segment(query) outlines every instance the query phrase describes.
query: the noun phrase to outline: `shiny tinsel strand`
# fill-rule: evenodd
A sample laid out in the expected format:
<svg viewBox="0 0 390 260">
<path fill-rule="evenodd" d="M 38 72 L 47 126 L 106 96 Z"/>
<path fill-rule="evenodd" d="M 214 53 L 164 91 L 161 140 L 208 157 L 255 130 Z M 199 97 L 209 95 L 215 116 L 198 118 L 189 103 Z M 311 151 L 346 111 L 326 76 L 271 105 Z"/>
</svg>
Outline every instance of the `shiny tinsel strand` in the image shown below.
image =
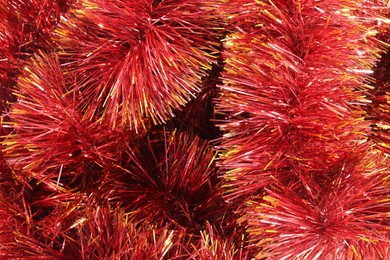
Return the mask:
<svg viewBox="0 0 390 260">
<path fill-rule="evenodd" d="M 224 41 L 223 58 L 225 62 L 220 96 L 215 99 L 217 112 L 223 117 L 219 124 L 224 134 L 220 141 L 221 156 L 218 162 L 225 182 L 225 199 L 233 203 L 242 203 L 240 224 L 246 226 L 250 236 L 247 249 L 256 250 L 258 258 L 282 259 L 303 258 L 319 259 L 323 258 L 348 259 L 352 257 L 381 257 L 387 253 L 382 246 L 387 243 L 388 203 L 386 198 L 388 191 L 388 173 L 381 159 L 376 160 L 375 149 L 371 155 L 364 155 L 363 151 L 372 149 L 366 133 L 370 131 L 369 122 L 364 120 L 368 100 L 367 95 L 372 86 L 367 83 L 367 77 L 373 73 L 372 68 L 380 52 L 377 40 L 373 39 L 378 25 L 378 13 L 374 5 L 365 1 L 228 1 L 226 8 L 230 33 Z M 345 224 L 342 216 L 348 215 L 347 208 L 357 208 L 360 200 L 361 209 L 350 223 Z M 307 216 L 315 220 L 313 226 L 304 226 L 311 223 Z M 362 187 L 363 183 L 372 181 L 371 186 Z M 362 197 L 372 192 L 372 199 Z M 325 222 L 331 222 L 329 231 Z M 364 144 L 367 148 L 357 149 Z M 335 205 L 332 201 L 345 204 Z M 349 169 L 356 164 L 356 169 Z"/>
<path fill-rule="evenodd" d="M 390 194 L 387 125 L 387 79 L 383 76 L 386 70 L 371 69 L 379 55 L 385 56 L 380 44 L 386 46 L 387 1 L 340 0 L 273 0 L 162 0 L 115 1 L 111 0 L 0 0 L 0 107 L 1 111 L 0 194 L 0 259 L 254 259 L 389 259 Z M 216 117 L 224 136 L 211 141 L 220 134 L 212 123 Z M 217 114 L 213 115 L 211 99 L 215 101 Z M 383 43 L 373 37 L 378 33 Z"/>
<path fill-rule="evenodd" d="M 278 259 L 290 259 L 295 257 L 301 259 L 386 259 L 390 256 L 389 252 L 385 245 L 390 242 L 390 237 L 388 232 L 390 203 L 388 197 L 390 190 L 389 181 L 388 158 L 375 149 L 364 145 L 355 149 L 361 153 L 353 153 L 336 164 L 333 169 L 326 170 L 323 175 L 328 177 L 323 180 L 321 188 L 310 192 L 300 183 L 292 183 L 288 185 L 276 184 L 272 187 L 266 188 L 263 194 L 247 202 L 248 207 L 241 221 L 247 221 L 250 235 L 250 241 L 259 247 L 257 258 Z"/>
<path fill-rule="evenodd" d="M 193 134 L 176 132 L 161 131 L 161 132 L 152 133 L 141 139 L 137 145 L 129 146 L 128 150 L 122 155 L 122 164 L 116 165 L 117 169 L 107 174 L 112 181 L 106 188 L 110 190 L 110 201 L 132 213 L 133 217 L 137 220 L 146 218 L 158 222 L 166 222 L 187 230 L 195 229 L 204 225 L 206 220 L 212 223 L 221 219 L 228 209 L 222 199 L 216 170 L 214 166 L 215 151 L 211 145 Z"/>
<path fill-rule="evenodd" d="M 99 174 L 106 165 L 110 165 L 117 160 L 117 154 L 126 147 L 125 143 L 134 135 L 130 132 L 111 130 L 105 125 L 98 122 L 92 122 L 77 110 L 79 102 L 83 102 L 76 93 L 68 90 L 72 87 L 66 84 L 56 54 L 47 54 L 41 53 L 33 56 L 31 60 L 24 68 L 14 93 L 18 98 L 7 115 L 9 120 L 3 123 L 3 127 L 13 130 L 2 142 L 4 155 L 7 161 L 15 170 L 15 176 L 26 183 L 32 178 L 38 182 L 43 182 L 55 189 L 59 186 L 82 189 L 92 188 L 95 180 L 99 178 Z"/>
<path fill-rule="evenodd" d="M 178 109 L 196 96 L 200 91 L 201 81 L 216 60 L 216 49 L 219 44 L 219 20 L 213 3 L 207 0 L 153 1 L 148 0 L 130 1 L 112 1 L 79 1 L 68 15 L 64 16 L 56 32 L 58 48 L 62 64 L 68 72 L 69 80 L 75 83 L 76 90 L 82 94 L 84 101 L 82 108 L 91 119 L 110 123 L 110 128 L 127 127 L 141 132 L 151 125 L 165 123 L 173 114 L 172 109 Z"/>
<path fill-rule="evenodd" d="M 368 134 L 371 139 L 378 144 L 378 148 L 382 149 L 387 152 L 389 152 L 390 146 L 389 129 L 390 131 L 389 102 L 390 98 L 389 94 L 390 86 L 390 75 L 389 71 L 390 63 L 390 12 L 389 8 L 382 8 L 381 11 L 382 19 L 378 22 L 382 25 L 379 29 L 378 39 L 379 39 L 383 48 L 380 59 L 375 66 L 372 81 L 374 81 L 374 86 L 370 93 L 369 97 L 372 102 L 370 106 L 367 109 L 367 118 L 372 124 L 372 131 Z"/>
<path fill-rule="evenodd" d="M 45 51 L 52 50 L 51 41 L 52 33 L 58 22 L 60 15 L 68 9 L 72 1 L 62 0 L 49 1 L 45 0 L 1 0 L 0 3 L 0 112 L 8 107 L 7 102 L 15 100 L 11 93 L 14 85 L 25 60 L 38 50 Z"/>
<path fill-rule="evenodd" d="M 333 164 L 348 151 L 364 139 L 363 133 L 368 129 L 368 123 L 363 121 L 364 112 L 359 108 L 366 103 L 365 94 L 369 88 L 365 83 L 365 75 L 372 72 L 371 68 L 379 50 L 373 42 L 366 39 L 376 32 L 368 25 L 369 17 L 356 15 L 355 10 L 365 8 L 363 3 L 351 1 L 326 1 L 315 3 L 308 1 L 248 1 L 231 1 L 231 22 L 236 28 L 226 39 L 224 43 L 225 51 L 223 55 L 226 62 L 220 97 L 216 99 L 217 112 L 226 119 L 220 122 L 221 130 L 225 131 L 220 148 L 222 152 L 220 165 L 224 170 L 228 188 L 227 199 L 234 199 L 256 191 L 274 182 L 274 178 L 287 182 L 295 177 L 291 169 L 299 167 L 301 173 L 299 177 L 305 182 L 310 180 L 312 175 Z"/>
</svg>

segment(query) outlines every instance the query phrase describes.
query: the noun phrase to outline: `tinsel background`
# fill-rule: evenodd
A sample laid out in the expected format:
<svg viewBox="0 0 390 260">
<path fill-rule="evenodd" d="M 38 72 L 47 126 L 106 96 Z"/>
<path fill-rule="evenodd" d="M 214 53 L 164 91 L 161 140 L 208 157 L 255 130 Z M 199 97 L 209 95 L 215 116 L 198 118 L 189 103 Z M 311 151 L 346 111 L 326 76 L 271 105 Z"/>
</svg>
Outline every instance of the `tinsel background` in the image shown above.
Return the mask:
<svg viewBox="0 0 390 260">
<path fill-rule="evenodd" d="M 385 0 L 31 0 L 0 0 L 0 143 L 0 259 L 314 259 L 390 259 L 390 3 Z"/>
</svg>

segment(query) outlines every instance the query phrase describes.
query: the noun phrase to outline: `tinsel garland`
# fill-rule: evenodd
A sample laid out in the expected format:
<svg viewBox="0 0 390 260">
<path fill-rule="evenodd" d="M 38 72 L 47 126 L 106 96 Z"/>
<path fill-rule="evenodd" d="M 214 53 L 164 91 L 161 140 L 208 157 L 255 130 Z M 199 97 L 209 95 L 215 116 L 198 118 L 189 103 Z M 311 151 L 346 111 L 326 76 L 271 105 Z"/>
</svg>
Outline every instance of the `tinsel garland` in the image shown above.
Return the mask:
<svg viewBox="0 0 390 260">
<path fill-rule="evenodd" d="M 232 32 L 225 40 L 224 58 L 226 62 L 220 96 L 217 100 L 217 111 L 229 119 L 219 125 L 225 130 L 220 147 L 223 151 L 219 165 L 225 172 L 226 200 L 237 200 L 245 205 L 241 212 L 242 216 L 238 222 L 246 225 L 257 258 L 280 259 L 352 259 L 356 257 L 364 259 L 374 259 L 387 258 L 389 253 L 387 246 L 390 240 L 388 229 L 389 193 L 387 164 L 389 159 L 366 137 L 370 132 L 370 122 L 364 120 L 364 108 L 369 101 L 366 96 L 370 89 L 366 78 L 380 53 L 378 41 L 371 38 L 375 33 L 373 24 L 382 20 L 373 13 L 373 5 L 364 1 L 230 1 L 231 9 L 227 9 Z"/>
<path fill-rule="evenodd" d="M 367 111 L 367 118 L 371 120 L 372 124 L 372 132 L 369 137 L 380 146 L 378 147 L 388 152 L 390 147 L 390 141 L 388 135 L 390 119 L 388 115 L 389 109 L 389 97 L 388 93 L 389 89 L 390 73 L 388 68 L 390 67 L 390 53 L 388 52 L 390 48 L 390 33 L 389 35 L 390 25 L 387 23 L 380 22 L 381 24 L 377 38 L 384 44 L 384 50 L 381 59 L 378 61 L 374 70 L 373 81 L 374 88 L 370 92 L 369 98 L 372 102 Z M 385 17 L 389 17 L 388 9 L 382 8 L 380 13 Z"/>
<path fill-rule="evenodd" d="M 148 128 L 149 124 L 158 124 L 165 123 L 169 117 L 173 116 L 172 110 L 184 105 L 199 92 L 201 79 L 206 75 L 205 70 L 211 69 L 211 63 L 216 62 L 216 48 L 219 44 L 218 37 L 222 30 L 218 30 L 219 20 L 214 16 L 215 2 L 206 0 L 154 1 L 145 0 L 133 1 L 98 1 L 83 1 L 64 16 L 56 31 L 60 58 L 67 73 L 68 80 L 74 86 L 72 90 L 79 93 L 83 102 L 80 107 L 90 119 L 109 122 L 112 128 L 127 126 L 138 131 Z"/>
<path fill-rule="evenodd" d="M 0 0 L 0 109 L 1 113 L 0 190 L 0 259 L 390 259 L 389 115 L 388 96 L 389 5 L 387 1 L 345 0 L 133 0 Z"/>
</svg>

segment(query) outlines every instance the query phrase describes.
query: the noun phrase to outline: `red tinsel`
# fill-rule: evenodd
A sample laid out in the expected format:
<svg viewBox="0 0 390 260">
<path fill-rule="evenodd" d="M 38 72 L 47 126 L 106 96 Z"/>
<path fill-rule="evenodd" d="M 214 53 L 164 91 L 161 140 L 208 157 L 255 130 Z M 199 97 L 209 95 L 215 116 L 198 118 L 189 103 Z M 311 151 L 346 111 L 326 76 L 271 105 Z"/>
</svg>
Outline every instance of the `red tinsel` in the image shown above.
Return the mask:
<svg viewBox="0 0 390 260">
<path fill-rule="evenodd" d="M 325 259 L 390 259 L 390 218 L 388 83 L 388 5 L 387 1 L 343 0 L 124 0 L 0 0 L 0 142 L 0 259 Z"/>
<path fill-rule="evenodd" d="M 370 98 L 372 101 L 371 107 L 370 105 L 367 110 L 368 113 L 367 118 L 371 120 L 372 124 L 372 132 L 369 137 L 378 144 L 380 148 L 388 152 L 390 148 L 390 142 L 389 135 L 390 123 L 389 110 L 390 112 L 389 101 L 390 98 L 388 94 L 390 89 L 390 75 L 389 71 L 390 63 L 390 55 L 389 51 L 390 47 L 390 36 L 389 32 L 390 28 L 390 23 L 379 22 L 383 24 L 380 28 L 378 38 L 384 46 L 384 50 L 381 54 L 381 58 L 379 62 L 377 62 L 374 72 L 375 83 L 374 87 L 370 92 Z M 385 17 L 389 18 L 390 14 L 389 10 L 383 7 L 381 14 Z"/>
<path fill-rule="evenodd" d="M 355 257 L 365 259 L 387 259 L 390 252 L 386 245 L 390 243 L 388 228 L 390 222 L 388 215 L 390 208 L 388 197 L 390 190 L 388 179 L 388 160 L 375 150 L 364 145 L 357 148 L 358 153 L 344 159 L 336 164 L 333 169 L 324 170 L 323 175 L 327 177 L 318 189 L 309 191 L 299 182 L 291 183 L 286 186 L 278 184 L 266 189 L 260 196 L 247 202 L 248 206 L 241 221 L 247 221 L 251 240 L 261 249 L 258 253 L 258 258 L 267 257 L 271 259 L 289 259 L 296 257 L 303 259 L 354 259 Z"/>
<path fill-rule="evenodd" d="M 241 17 L 241 12 L 245 17 L 249 14 L 243 11 L 232 15 L 233 23 L 239 23 L 238 27 L 242 29 L 229 35 L 225 41 L 224 57 L 226 62 L 221 95 L 217 100 L 217 111 L 227 116 L 227 122 L 221 124 L 221 128 L 226 130 L 221 148 L 227 151 L 222 156 L 221 167 L 227 170 L 225 177 L 228 181 L 230 197 L 235 198 L 255 191 L 273 182 L 275 177 L 280 181 L 294 177 L 291 170 L 298 167 L 302 173 L 299 177 L 305 182 L 309 181 L 316 172 L 332 165 L 351 150 L 356 144 L 364 139 L 362 135 L 368 128 L 368 123 L 363 122 L 363 113 L 357 105 L 364 105 L 364 94 L 367 89 L 364 83 L 364 73 L 370 72 L 369 66 L 375 60 L 373 54 L 377 49 L 366 41 L 366 35 L 370 35 L 370 29 L 365 26 L 364 19 L 353 15 L 353 8 L 359 8 L 358 4 L 344 9 L 338 1 L 328 1 L 315 4 L 309 1 L 275 1 L 271 3 L 246 1 L 251 3 L 240 8 L 248 8 L 256 23 Z M 232 5 L 240 2 L 232 1 Z"/>
<path fill-rule="evenodd" d="M 13 105 L 9 114 L 10 122 L 5 122 L 4 127 L 14 128 L 13 133 L 7 136 L 3 144 L 5 146 L 4 155 L 13 166 L 18 174 L 22 173 L 26 179 L 33 177 L 41 181 L 51 181 L 58 184 L 65 179 L 74 180 L 79 176 L 84 175 L 84 170 L 89 171 L 94 168 L 101 168 L 104 164 L 114 162 L 117 151 L 124 146 L 123 141 L 131 137 L 130 132 L 107 130 L 107 126 L 97 123 L 93 123 L 76 109 L 81 101 L 74 92 L 69 91 L 64 79 L 56 54 L 46 55 L 42 53 L 33 57 L 30 63 L 25 66 L 23 74 L 18 79 L 18 89 L 14 92 L 18 99 Z"/>
<path fill-rule="evenodd" d="M 68 81 L 74 83 L 74 91 L 80 93 L 84 101 L 80 107 L 90 119 L 109 122 L 111 128 L 128 126 L 137 131 L 148 128 L 152 124 L 160 124 L 166 122 L 168 118 L 173 116 L 172 109 L 176 109 L 184 105 L 200 91 L 200 84 L 206 70 L 211 68 L 211 63 L 216 61 L 216 48 L 219 44 L 218 21 L 214 16 L 215 12 L 214 4 L 207 0 L 157 1 L 142 0 L 138 1 L 82 1 L 67 15 L 63 17 L 62 22 L 57 30 L 59 55 L 67 74 Z"/>
<path fill-rule="evenodd" d="M 7 101 L 12 100 L 11 92 L 24 60 L 37 50 L 43 50 L 47 51 L 51 49 L 51 35 L 58 22 L 60 15 L 67 10 L 71 1 L 63 0 L 48 1 L 46 0 L 1 0 L 0 3 L 0 93 L 0 112 L 5 109 Z"/>
<path fill-rule="evenodd" d="M 245 203 L 247 209 L 242 209 L 242 224 L 247 223 L 250 236 L 250 247 L 257 251 L 257 258 L 282 259 L 350 259 L 355 256 L 370 259 L 389 256 L 384 246 L 388 241 L 387 229 L 388 221 L 388 186 L 385 159 L 372 160 L 376 152 L 365 155 L 359 146 L 367 141 L 370 122 L 364 121 L 368 90 L 372 88 L 367 82 L 367 77 L 373 73 L 372 68 L 380 51 L 377 41 L 372 39 L 378 19 L 371 4 L 364 1 L 229 1 L 227 10 L 231 33 L 225 39 L 223 57 L 226 63 L 222 77 L 221 94 L 216 100 L 217 112 L 226 118 L 219 123 L 225 132 L 221 140 L 221 158 L 218 165 L 224 170 L 225 186 L 225 199 Z M 355 209 L 360 201 L 361 210 L 355 214 L 345 212 Z M 376 220 L 379 224 L 370 223 Z"/>
</svg>

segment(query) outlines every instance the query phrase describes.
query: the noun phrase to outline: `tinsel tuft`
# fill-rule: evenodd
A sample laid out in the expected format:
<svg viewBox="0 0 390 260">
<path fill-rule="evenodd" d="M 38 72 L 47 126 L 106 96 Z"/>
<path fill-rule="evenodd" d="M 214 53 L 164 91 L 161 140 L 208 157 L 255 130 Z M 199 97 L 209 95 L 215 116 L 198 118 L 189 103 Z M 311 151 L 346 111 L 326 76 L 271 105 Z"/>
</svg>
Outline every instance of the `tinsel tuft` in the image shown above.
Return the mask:
<svg viewBox="0 0 390 260">
<path fill-rule="evenodd" d="M 219 43 L 218 38 L 220 34 L 219 25 L 214 4 L 206 0 L 158 1 L 141 0 L 137 1 L 81 1 L 65 16 L 56 31 L 59 55 L 69 81 L 73 83 L 75 92 L 80 92 L 84 101 L 81 108 L 91 119 L 110 123 L 110 128 L 129 126 L 138 132 L 147 129 L 152 125 L 165 123 L 173 114 L 172 109 L 177 109 L 186 104 L 200 92 L 201 81 L 216 60 L 216 54 Z"/>
</svg>

